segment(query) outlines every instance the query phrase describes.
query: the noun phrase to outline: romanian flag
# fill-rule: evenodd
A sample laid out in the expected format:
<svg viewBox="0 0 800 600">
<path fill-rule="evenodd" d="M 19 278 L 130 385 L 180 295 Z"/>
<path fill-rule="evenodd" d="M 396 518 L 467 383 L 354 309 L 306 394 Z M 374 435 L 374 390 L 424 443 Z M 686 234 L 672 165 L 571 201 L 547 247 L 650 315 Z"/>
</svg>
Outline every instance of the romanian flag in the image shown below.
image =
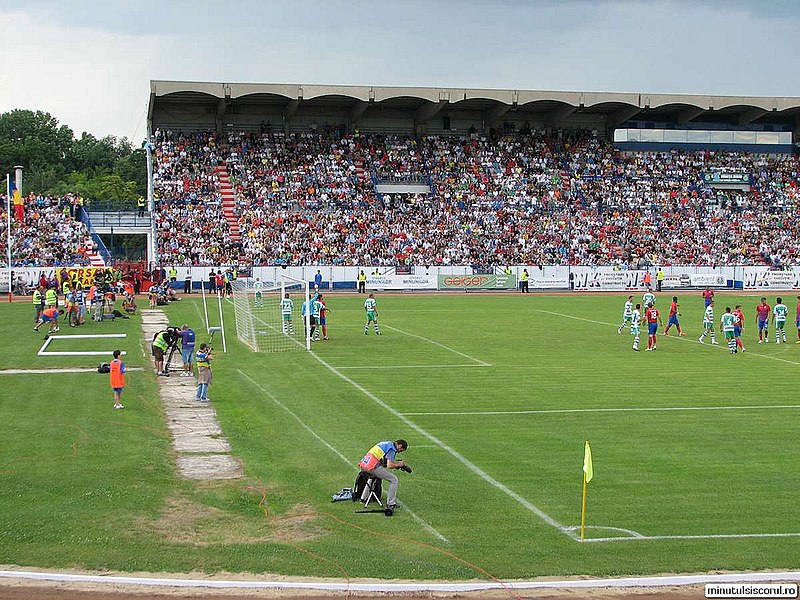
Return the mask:
<svg viewBox="0 0 800 600">
<path fill-rule="evenodd" d="M 585 451 L 583 467 L 583 471 L 585 475 L 585 480 L 587 483 L 590 482 L 593 477 L 593 466 L 591 449 L 588 440 L 585 443 Z"/>
<path fill-rule="evenodd" d="M 15 217 L 20 222 L 24 220 L 24 209 L 23 200 L 20 191 L 17 187 L 14 176 L 9 176 L 9 189 L 8 191 L 10 200 L 13 204 Z"/>
</svg>

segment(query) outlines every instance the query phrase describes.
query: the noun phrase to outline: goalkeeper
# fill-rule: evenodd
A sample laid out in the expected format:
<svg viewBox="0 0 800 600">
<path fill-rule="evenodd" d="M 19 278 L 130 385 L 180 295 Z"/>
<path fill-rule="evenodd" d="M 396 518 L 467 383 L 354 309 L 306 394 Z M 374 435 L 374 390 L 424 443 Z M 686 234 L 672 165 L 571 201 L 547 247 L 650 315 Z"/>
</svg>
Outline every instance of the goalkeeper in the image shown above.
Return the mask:
<svg viewBox="0 0 800 600">
<path fill-rule="evenodd" d="M 387 501 L 387 510 L 394 512 L 397 505 L 397 489 L 399 484 L 398 477 L 389 469 L 401 469 L 411 473 L 411 467 L 407 466 L 404 461 L 396 459 L 396 454 L 405 451 L 409 446 L 403 438 L 395 441 L 382 441 L 372 447 L 362 459 L 358 465 L 361 470 L 381 479 L 389 482 Z M 362 494 L 362 501 L 366 502 L 369 496 L 369 491 L 366 487 Z"/>
</svg>

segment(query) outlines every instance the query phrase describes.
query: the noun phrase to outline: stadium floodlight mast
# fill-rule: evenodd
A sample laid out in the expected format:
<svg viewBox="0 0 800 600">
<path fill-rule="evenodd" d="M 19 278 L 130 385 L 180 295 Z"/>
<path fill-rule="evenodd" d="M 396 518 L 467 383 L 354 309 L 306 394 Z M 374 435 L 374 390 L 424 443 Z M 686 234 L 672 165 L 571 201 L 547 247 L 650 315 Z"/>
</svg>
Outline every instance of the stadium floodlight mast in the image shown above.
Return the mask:
<svg viewBox="0 0 800 600">
<path fill-rule="evenodd" d="M 278 271 L 273 282 L 250 278 L 233 281 L 233 299 L 236 318 L 237 337 L 255 352 L 284 352 L 311 349 L 310 310 L 302 311 L 302 305 L 310 306 L 309 283 Z"/>
</svg>

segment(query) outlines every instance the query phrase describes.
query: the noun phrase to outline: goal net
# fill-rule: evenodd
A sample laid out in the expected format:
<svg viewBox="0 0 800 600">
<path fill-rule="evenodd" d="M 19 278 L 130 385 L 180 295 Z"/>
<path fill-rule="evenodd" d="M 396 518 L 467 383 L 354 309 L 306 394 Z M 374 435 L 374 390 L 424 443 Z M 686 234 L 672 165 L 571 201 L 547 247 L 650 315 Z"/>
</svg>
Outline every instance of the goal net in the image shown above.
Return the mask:
<svg viewBox="0 0 800 600">
<path fill-rule="evenodd" d="M 255 352 L 283 352 L 299 350 L 310 350 L 311 342 L 302 312 L 302 305 L 309 300 L 309 290 L 307 282 L 280 274 L 277 281 L 261 281 L 257 279 L 239 279 L 233 282 L 233 300 L 235 311 L 237 337 Z"/>
</svg>

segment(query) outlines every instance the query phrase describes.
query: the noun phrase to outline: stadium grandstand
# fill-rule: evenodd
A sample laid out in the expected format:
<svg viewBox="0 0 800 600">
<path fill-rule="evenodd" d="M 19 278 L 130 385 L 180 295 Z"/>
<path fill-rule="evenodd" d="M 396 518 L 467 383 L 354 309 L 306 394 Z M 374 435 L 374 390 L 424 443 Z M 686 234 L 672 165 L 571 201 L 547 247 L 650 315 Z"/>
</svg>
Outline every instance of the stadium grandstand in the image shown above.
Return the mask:
<svg viewBox="0 0 800 600">
<path fill-rule="evenodd" d="M 199 83 L 152 81 L 149 108 L 154 250 L 163 264 L 344 265 L 572 264 L 636 266 L 644 264 L 781 265 L 795 263 L 800 255 L 800 225 L 792 218 L 799 202 L 797 136 L 800 126 L 800 99 L 466 89 Z"/>
</svg>

